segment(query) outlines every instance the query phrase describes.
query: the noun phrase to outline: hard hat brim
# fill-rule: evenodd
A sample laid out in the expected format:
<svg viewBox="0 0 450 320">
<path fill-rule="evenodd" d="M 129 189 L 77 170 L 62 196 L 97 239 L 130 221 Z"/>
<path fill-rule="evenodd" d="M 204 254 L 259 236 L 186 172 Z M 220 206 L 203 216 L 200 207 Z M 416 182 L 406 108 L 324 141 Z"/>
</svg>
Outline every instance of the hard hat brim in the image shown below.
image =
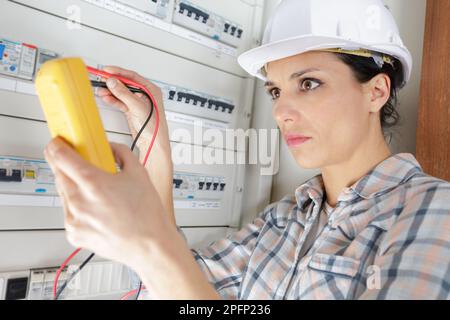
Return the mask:
<svg viewBox="0 0 450 320">
<path fill-rule="evenodd" d="M 369 45 L 345 39 L 340 39 L 336 37 L 331 37 L 312 35 L 303 35 L 267 44 L 245 52 L 238 57 L 238 62 L 242 68 L 250 74 L 264 81 L 268 80 L 262 72 L 262 68 L 268 63 L 290 57 L 307 52 L 325 49 L 337 48 L 341 48 L 349 50 L 356 50 L 363 49 L 385 53 L 399 60 L 403 64 L 404 78 L 404 85 L 409 81 L 411 75 L 412 57 L 406 46 L 402 48 L 397 45 L 391 44 L 373 44 Z"/>
</svg>

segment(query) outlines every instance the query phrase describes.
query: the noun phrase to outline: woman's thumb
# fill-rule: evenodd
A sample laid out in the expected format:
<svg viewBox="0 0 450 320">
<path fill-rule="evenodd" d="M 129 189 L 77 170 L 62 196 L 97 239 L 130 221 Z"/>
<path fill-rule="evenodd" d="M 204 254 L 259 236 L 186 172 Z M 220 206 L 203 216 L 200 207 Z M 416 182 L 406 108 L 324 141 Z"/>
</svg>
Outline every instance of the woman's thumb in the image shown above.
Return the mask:
<svg viewBox="0 0 450 320">
<path fill-rule="evenodd" d="M 123 83 L 118 80 L 114 78 L 109 78 L 106 82 L 108 88 L 115 97 L 124 103 L 128 106 L 132 105 L 138 102 L 138 98 L 131 92 L 128 89 Z"/>
<path fill-rule="evenodd" d="M 131 169 L 140 167 L 141 165 L 138 158 L 126 145 L 115 143 L 110 143 L 116 162 L 118 163 L 122 171 L 126 171 Z"/>
</svg>

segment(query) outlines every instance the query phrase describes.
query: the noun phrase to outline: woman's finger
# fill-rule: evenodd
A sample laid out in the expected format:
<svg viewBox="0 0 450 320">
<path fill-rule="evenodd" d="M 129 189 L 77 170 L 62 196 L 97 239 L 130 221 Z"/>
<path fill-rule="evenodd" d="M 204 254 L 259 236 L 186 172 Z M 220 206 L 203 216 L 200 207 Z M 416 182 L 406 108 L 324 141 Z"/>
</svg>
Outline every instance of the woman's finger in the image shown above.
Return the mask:
<svg viewBox="0 0 450 320">
<path fill-rule="evenodd" d="M 141 84 L 144 85 L 149 81 L 135 72 L 130 70 L 124 69 L 120 67 L 114 66 L 105 66 L 103 70 L 111 74 L 121 76 L 128 79 Z"/>
<path fill-rule="evenodd" d="M 97 87 L 96 89 L 95 87 L 95 95 L 99 97 L 110 96 L 112 96 L 112 93 L 106 88 L 101 87 Z"/>
<path fill-rule="evenodd" d="M 113 96 L 105 96 L 101 98 L 106 104 L 111 105 L 117 108 L 123 112 L 125 112 L 124 113 L 129 111 L 129 109 L 127 105 Z"/>
<path fill-rule="evenodd" d="M 112 143 L 111 142 L 111 147 L 113 151 L 113 153 L 117 163 L 119 164 L 122 170 L 122 171 L 139 170 L 143 168 L 139 161 L 139 159 L 132 153 L 128 147 L 122 144 Z"/>
<path fill-rule="evenodd" d="M 77 221 L 73 221 L 73 222 L 65 224 L 66 238 L 72 246 L 80 248 L 89 249 L 92 247 L 92 243 L 100 242 L 101 240 L 97 234 L 92 228 L 85 224 Z"/>
<path fill-rule="evenodd" d="M 51 141 L 46 148 L 47 160 L 52 163 L 57 173 L 59 170 L 73 181 L 77 185 L 85 187 L 95 188 L 99 182 L 107 175 L 107 173 L 97 168 L 84 159 L 61 138 L 57 137 Z"/>
<path fill-rule="evenodd" d="M 125 69 L 115 66 L 106 66 L 105 65 L 104 70 L 105 71 L 112 74 L 122 76 L 147 87 L 153 92 L 155 93 L 161 90 L 160 89 L 160 88 L 147 79 L 135 72 L 130 70 Z"/>
<path fill-rule="evenodd" d="M 107 80 L 107 84 L 108 88 L 113 95 L 119 100 L 129 107 L 131 106 L 138 105 L 140 106 L 142 102 L 139 98 L 130 91 L 123 83 L 116 79 L 112 78 L 111 78 Z"/>
</svg>

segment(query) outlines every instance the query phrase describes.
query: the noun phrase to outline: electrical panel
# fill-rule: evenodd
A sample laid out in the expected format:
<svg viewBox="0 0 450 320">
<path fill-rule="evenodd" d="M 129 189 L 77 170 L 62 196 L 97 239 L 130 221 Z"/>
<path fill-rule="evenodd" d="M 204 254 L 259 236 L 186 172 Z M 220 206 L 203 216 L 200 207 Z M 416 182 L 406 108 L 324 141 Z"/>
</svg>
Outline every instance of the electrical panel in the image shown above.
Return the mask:
<svg viewBox="0 0 450 320">
<path fill-rule="evenodd" d="M 162 89 L 166 117 L 169 123 L 169 130 L 173 133 L 178 127 L 187 128 L 191 133 L 195 132 L 192 126 L 199 125 L 206 129 L 217 129 L 224 130 L 239 127 L 243 117 L 238 115 L 239 111 L 236 102 L 231 99 L 210 94 L 153 79 L 148 79 Z M 120 110 L 106 104 L 97 98 L 97 104 L 104 123 L 105 129 L 109 131 L 130 134 L 127 123 Z M 19 116 L 44 121 L 45 119 L 37 100 L 20 103 L 23 97 L 17 97 L 17 105 L 4 105 L 0 113 L 15 116 Z M 36 92 L 32 81 L 34 77 L 28 80 L 0 75 L 0 90 L 36 96 Z M 65 55 L 56 52 L 40 48 L 34 45 L 38 54 L 33 73 L 35 74 L 43 62 Z M 103 65 L 85 57 L 85 64 L 101 69 Z M 91 78 L 98 81 L 97 77 Z"/>
<path fill-rule="evenodd" d="M 118 299 L 137 286 L 133 282 L 133 274 L 131 270 L 125 266 L 112 262 L 91 262 L 74 278 L 61 295 L 61 299 L 78 299 L 101 298 L 106 299 L 111 298 Z M 53 300 L 53 287 L 56 274 L 58 268 L 41 268 L 22 271 L 0 273 L 0 299 L 13 300 Z M 78 265 L 71 265 L 62 271 L 58 280 L 57 287 L 58 289 L 78 267 Z"/>
<path fill-rule="evenodd" d="M 54 176 L 48 164 L 43 160 L 0 156 L 0 206 L 38 207 L 61 208 L 62 204 L 56 189 L 54 180 Z M 231 184 L 234 178 L 235 171 L 222 170 L 224 175 L 219 175 L 183 172 L 175 172 L 173 178 L 173 187 L 174 205 L 175 209 L 197 209 L 201 210 L 216 209 L 220 209 L 226 207 L 225 201 L 227 189 L 226 190 L 227 181 Z M 216 224 L 229 224 L 226 215 L 222 215 L 225 219 L 216 222 Z"/>
<path fill-rule="evenodd" d="M 169 2 L 162 1 L 140 0 L 127 1 L 123 0 L 60 0 L 56 2 L 52 0 L 9 0 L 53 15 L 76 21 L 82 19 L 83 25 L 113 34 L 173 54 L 243 77 L 248 76 L 238 65 L 236 61 L 239 54 L 257 45 L 261 34 L 263 15 L 263 0 L 254 0 L 242 1 L 238 0 L 220 1 L 199 0 L 181 1 L 170 0 Z M 72 15 L 67 12 L 68 8 L 75 8 L 78 14 Z"/>
<path fill-rule="evenodd" d="M 0 144 L 0 252 L 4 258 L 0 259 L 0 299 L 50 299 L 56 268 L 73 250 L 65 238 L 62 204 L 55 187 L 53 174 L 43 157 L 43 149 L 51 138 L 33 84 L 36 73 L 44 62 L 54 58 L 74 56 L 82 57 L 87 65 L 97 68 L 113 64 L 137 72 L 161 88 L 174 160 L 181 154 L 189 155 L 190 161 L 174 161 L 173 190 L 175 212 L 177 223 L 184 231 L 191 246 L 204 246 L 238 228 L 240 223 L 246 166 L 238 162 L 246 156 L 245 146 L 226 146 L 203 140 L 185 141 L 186 136 L 195 136 L 197 129 L 217 129 L 223 133 L 230 129 L 248 129 L 252 113 L 254 81 L 237 65 L 236 56 L 254 45 L 262 18 L 262 11 L 259 0 L 225 2 L 198 0 L 183 1 L 171 0 L 10 0 L 3 1 L 0 16 Z M 85 268 L 65 293 L 64 299 L 116 299 L 136 286 L 126 267 L 96 257 Z M 109 140 L 131 146 L 132 139 L 125 116 L 120 110 L 97 99 L 97 104 Z M 79 264 L 87 257 L 84 251 L 72 263 Z M 60 285 L 71 271 L 70 267 L 61 274 Z M 220 162 L 205 162 L 209 155 Z M 203 155 L 199 162 L 195 160 L 195 154 Z M 82 24 L 77 27 L 77 11 Z M 22 20 L 33 23 L 18 23 L 18 15 Z M 21 253 L 12 256 L 11 251 Z M 233 160 L 227 163 L 224 158 Z"/>
<path fill-rule="evenodd" d="M 110 299 L 119 300 L 123 295 L 138 287 L 138 279 L 133 271 L 121 264 L 109 261 L 102 261 L 97 257 L 84 267 L 82 272 L 78 273 L 61 295 L 61 299 Z M 53 288 L 57 267 L 40 267 L 28 269 L 23 269 L 18 260 L 17 267 L 10 271 L 4 271 L 4 267 L 0 266 L 0 299 L 17 300 L 48 300 L 53 299 Z M 20 250 L 22 254 L 31 256 L 39 254 L 35 259 L 44 260 L 46 251 L 37 249 L 44 238 L 40 236 L 32 237 L 29 233 L 21 232 L 0 232 L 0 248 L 7 240 L 10 250 Z M 219 237 L 224 237 L 233 230 L 225 228 L 182 228 L 191 247 L 201 247 L 207 245 Z M 61 272 L 57 287 L 58 289 L 65 281 L 79 266 L 86 256 L 81 253 L 74 258 L 73 263 L 68 266 Z M 64 250 L 52 253 L 51 261 L 55 263 L 61 263 L 61 259 L 65 259 L 67 254 Z M 26 243 L 26 247 L 14 248 L 24 238 L 29 238 L 34 242 Z M 62 232 L 60 238 L 52 237 L 47 240 L 55 243 L 65 243 Z M 147 292 L 143 290 L 142 294 L 143 298 Z M 33 232 L 41 235 L 46 232 Z M 3 259 L 0 263 L 4 264 L 6 259 Z M 70 250 L 64 246 L 63 249 Z M 19 261 L 20 256 L 16 255 Z"/>
</svg>

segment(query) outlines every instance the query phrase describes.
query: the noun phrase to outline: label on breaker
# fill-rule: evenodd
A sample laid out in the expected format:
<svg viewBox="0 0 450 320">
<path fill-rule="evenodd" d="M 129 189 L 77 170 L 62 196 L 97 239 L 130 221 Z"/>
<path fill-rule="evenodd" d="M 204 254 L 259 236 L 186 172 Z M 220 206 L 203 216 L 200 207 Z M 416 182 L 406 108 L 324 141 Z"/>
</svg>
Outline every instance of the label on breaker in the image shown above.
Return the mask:
<svg viewBox="0 0 450 320">
<path fill-rule="evenodd" d="M 19 43 L 11 41 L 4 39 L 0 39 L 0 74 L 11 76 L 28 80 L 32 80 L 34 73 L 35 69 L 37 52 L 37 48 L 33 46 Z"/>
<path fill-rule="evenodd" d="M 177 209 L 220 209 L 221 207 L 221 202 L 219 201 L 193 201 L 179 200 L 175 200 L 174 203 L 174 207 Z"/>
<path fill-rule="evenodd" d="M 186 115 L 169 111 L 165 111 L 167 121 L 174 122 L 182 124 L 191 125 L 200 125 L 205 128 L 208 129 L 215 129 L 224 130 L 228 129 L 228 125 L 225 123 L 220 122 Z"/>
</svg>

